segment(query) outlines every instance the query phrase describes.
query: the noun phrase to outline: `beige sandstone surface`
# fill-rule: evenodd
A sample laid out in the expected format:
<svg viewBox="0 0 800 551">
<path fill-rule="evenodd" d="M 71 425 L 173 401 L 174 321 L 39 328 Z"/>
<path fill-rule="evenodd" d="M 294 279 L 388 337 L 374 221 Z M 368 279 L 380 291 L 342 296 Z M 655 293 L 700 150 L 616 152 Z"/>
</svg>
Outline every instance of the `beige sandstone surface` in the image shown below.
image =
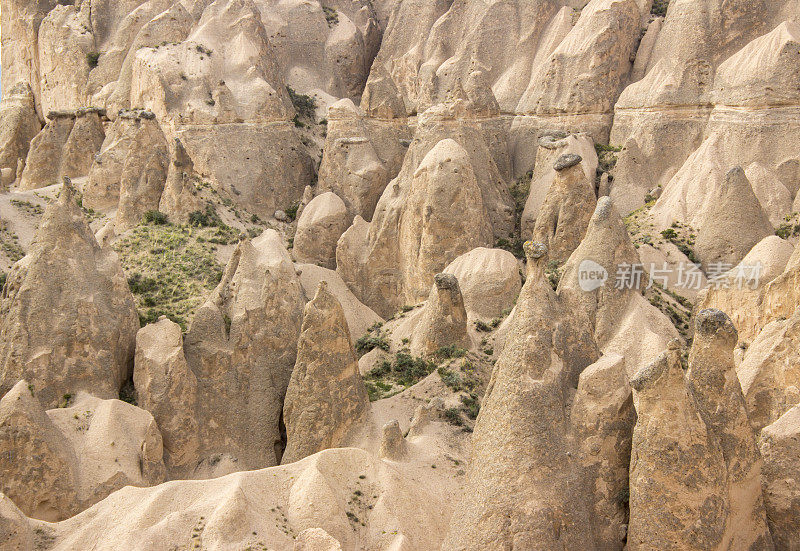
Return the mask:
<svg viewBox="0 0 800 551">
<path fill-rule="evenodd" d="M 2 63 L 0 144 L 0 550 L 181 549 L 289 551 L 800 550 L 800 414 L 800 2 L 793 0 L 0 0 Z M 694 270 L 698 288 L 685 287 L 685 270 Z"/>
</svg>

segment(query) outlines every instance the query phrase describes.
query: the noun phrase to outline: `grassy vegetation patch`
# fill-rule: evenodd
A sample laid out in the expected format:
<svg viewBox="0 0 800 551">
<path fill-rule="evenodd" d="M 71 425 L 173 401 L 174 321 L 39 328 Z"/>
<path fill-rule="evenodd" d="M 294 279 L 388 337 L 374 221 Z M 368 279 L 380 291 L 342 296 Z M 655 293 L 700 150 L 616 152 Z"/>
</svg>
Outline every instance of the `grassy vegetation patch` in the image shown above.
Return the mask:
<svg viewBox="0 0 800 551">
<path fill-rule="evenodd" d="M 42 206 L 34 204 L 29 201 L 25 201 L 16 199 L 11 199 L 10 202 L 14 207 L 22 211 L 26 214 L 32 216 L 40 216 L 44 214 L 44 209 Z"/>
<path fill-rule="evenodd" d="M 690 261 L 696 264 L 700 264 L 699 260 L 695 254 L 692 247 L 695 245 L 696 234 L 692 228 L 676 221 L 672 223 L 671 227 L 661 232 L 661 237 L 675 245 Z"/>
<path fill-rule="evenodd" d="M 800 214 L 796 213 L 791 214 L 786 216 L 783 221 L 776 230 L 775 234 L 779 237 L 786 240 L 800 235 Z"/>
<path fill-rule="evenodd" d="M 651 9 L 651 14 L 657 16 L 665 17 L 669 6 L 670 0 L 654 0 Z"/>
<path fill-rule="evenodd" d="M 564 261 L 553 260 L 549 260 L 545 267 L 545 275 L 549 282 L 553 290 L 557 290 L 561 278 L 563 274 L 565 263 Z"/>
<path fill-rule="evenodd" d="M 21 259 L 26 254 L 19 243 L 19 238 L 10 228 L 6 220 L 0 220 L 0 248 L 12 263 Z"/>
<path fill-rule="evenodd" d="M 611 172 L 615 167 L 618 160 L 618 154 L 621 150 L 621 147 L 600 144 L 596 143 L 595 148 L 598 158 L 598 167 L 601 172 Z"/>
<path fill-rule="evenodd" d="M 92 69 L 97 67 L 99 63 L 99 59 L 102 53 L 96 52 L 90 52 L 86 54 L 87 65 Z"/>
<path fill-rule="evenodd" d="M 444 384 L 452 391 L 460 394 L 461 406 L 450 408 L 444 411 L 444 419 L 455 426 L 465 427 L 465 430 L 471 430 L 471 422 L 476 419 L 480 410 L 480 401 L 479 394 L 480 382 L 474 364 L 467 359 L 445 366 L 438 367 L 437 372 Z"/>
<path fill-rule="evenodd" d="M 297 93 L 294 89 L 288 86 L 286 88 L 292 103 L 299 117 L 307 119 L 313 120 L 315 116 L 316 105 L 316 101 L 313 97 L 303 94 Z M 297 125 L 299 121 L 295 120 L 295 124 Z"/>
<path fill-rule="evenodd" d="M 339 23 L 339 19 L 338 12 L 334 9 L 326 6 L 322 6 L 323 12 L 325 16 L 327 23 L 330 29 L 335 26 Z"/>
<path fill-rule="evenodd" d="M 435 357 L 440 360 L 444 360 L 464 357 L 467 353 L 466 349 L 458 347 L 454 345 L 447 345 L 449 346 L 440 347 L 434 354 Z"/>
<path fill-rule="evenodd" d="M 136 302 L 141 325 L 154 322 L 163 314 L 185 329 L 195 310 L 220 281 L 224 268 L 215 256 L 215 243 L 221 240 L 218 235 L 219 227 L 198 227 L 151 223 L 137 227 L 115 244 L 114 248 L 118 254 Z"/>
<path fill-rule="evenodd" d="M 358 353 L 362 355 L 367 353 L 376 348 L 386 351 L 389 351 L 390 345 L 388 340 L 382 330 L 382 325 L 377 323 L 369 328 L 367 333 L 366 333 L 355 342 L 355 348 Z"/>
<path fill-rule="evenodd" d="M 436 364 L 422 358 L 412 356 L 408 349 L 403 349 L 393 358 L 382 362 L 374 368 L 364 377 L 370 400 L 374 401 L 389 397 L 410 387 L 426 377 L 436 369 Z"/>
<path fill-rule="evenodd" d="M 688 338 L 690 334 L 690 324 L 693 305 L 689 300 L 675 292 L 664 287 L 659 283 L 653 281 L 653 286 L 646 291 L 646 297 L 651 304 L 663 312 L 670 320 L 673 325 L 684 338 Z"/>
<path fill-rule="evenodd" d="M 521 225 L 522 215 L 529 195 L 533 172 L 531 171 L 514 182 L 509 189 L 514 205 L 514 213 L 515 225 L 513 234 L 505 238 L 500 238 L 496 240 L 495 247 L 509 251 L 516 257 L 524 260 L 525 256 L 523 245 L 525 240 L 521 237 Z"/>
</svg>

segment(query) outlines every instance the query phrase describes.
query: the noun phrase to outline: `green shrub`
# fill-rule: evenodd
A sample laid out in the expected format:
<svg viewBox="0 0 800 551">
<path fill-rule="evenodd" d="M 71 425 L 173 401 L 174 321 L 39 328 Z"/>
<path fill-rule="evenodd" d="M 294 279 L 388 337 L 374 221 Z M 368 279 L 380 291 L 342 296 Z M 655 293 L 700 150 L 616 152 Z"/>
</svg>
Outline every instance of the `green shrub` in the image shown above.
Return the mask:
<svg viewBox="0 0 800 551">
<path fill-rule="evenodd" d="M 202 227 L 208 227 L 216 225 L 221 221 L 218 216 L 214 207 L 209 202 L 204 211 L 194 211 L 189 214 L 189 224 L 193 226 Z"/>
<path fill-rule="evenodd" d="M 322 6 L 323 11 L 328 25 L 331 28 L 338 24 L 339 20 L 338 13 L 335 9 L 325 6 Z"/>
<path fill-rule="evenodd" d="M 447 345 L 449 346 L 440 347 L 434 354 L 437 359 L 445 360 L 447 359 L 460 358 L 466 355 L 467 350 L 453 345 Z"/>
<path fill-rule="evenodd" d="M 461 395 L 461 401 L 463 405 L 463 409 L 468 418 L 472 420 L 476 419 L 480 410 L 480 401 L 475 394 L 468 395 Z"/>
<path fill-rule="evenodd" d="M 167 215 L 157 210 L 148 210 L 144 215 L 143 220 L 145 224 L 162 225 L 168 224 Z"/>
<path fill-rule="evenodd" d="M 461 416 L 461 412 L 460 408 L 447 408 L 443 413 L 445 420 L 451 424 L 457 426 L 463 426 L 464 424 L 463 420 Z"/>
<path fill-rule="evenodd" d="M 598 170 L 601 172 L 609 172 L 615 168 L 618 158 L 617 153 L 621 152 L 621 147 L 607 145 L 596 143 L 595 148 L 598 158 Z"/>
<path fill-rule="evenodd" d="M 563 262 L 555 260 L 549 260 L 545 268 L 545 275 L 550 283 L 553 290 L 557 290 L 562 274 L 561 269 L 563 265 Z"/>
<path fill-rule="evenodd" d="M 213 51 L 200 44 L 199 44 L 195 46 L 196 50 L 196 51 L 202 55 L 205 55 L 211 57 L 213 53 Z"/>
<path fill-rule="evenodd" d="M 119 399 L 124 402 L 137 406 L 138 404 L 137 396 L 134 384 L 132 378 L 128 378 L 120 389 L 118 395 Z"/>
<path fill-rule="evenodd" d="M 447 387 L 456 392 L 463 390 L 463 380 L 459 374 L 443 366 L 436 369 L 442 381 Z"/>
<path fill-rule="evenodd" d="M 88 66 L 93 69 L 97 67 L 99 63 L 99 59 L 102 53 L 96 52 L 90 52 L 86 54 L 86 58 Z"/>
<path fill-rule="evenodd" d="M 525 259 L 525 255 L 523 246 L 524 244 L 524 240 L 516 237 L 510 237 L 508 238 L 498 238 L 495 243 L 495 248 L 506 250 L 512 253 L 517 259 Z"/>
<path fill-rule="evenodd" d="M 213 204 L 207 203 L 204 211 L 195 211 L 189 214 L 189 225 L 202 228 L 209 227 L 215 227 L 216 231 L 206 239 L 210 243 L 223 245 L 237 243 L 244 236 L 239 231 L 225 224 L 217 213 Z"/>
<path fill-rule="evenodd" d="M 38 216 L 44 214 L 44 209 L 40 205 L 36 205 L 28 201 L 23 201 L 15 199 L 11 199 L 10 202 L 15 207 L 24 211 L 28 214 Z"/>
<path fill-rule="evenodd" d="M 355 344 L 356 351 L 361 354 L 365 354 L 376 348 L 386 351 L 389 351 L 390 347 L 389 342 L 379 329 L 376 334 L 369 332 L 358 339 Z"/>
<path fill-rule="evenodd" d="M 415 357 L 408 353 L 407 348 L 397 354 L 393 360 L 385 360 L 369 372 L 365 377 L 365 382 L 372 401 L 387 397 L 413 385 L 432 373 L 436 367 L 433 363 L 421 358 Z"/>
<path fill-rule="evenodd" d="M 651 14 L 658 16 L 662 16 L 662 17 L 666 16 L 669 5 L 670 0 L 654 0 L 651 9 Z"/>
<path fill-rule="evenodd" d="M 299 203 L 294 203 L 287 207 L 284 211 L 288 218 L 292 222 L 296 219 L 299 208 Z"/>
<path fill-rule="evenodd" d="M 310 96 L 298 93 L 288 85 L 286 88 L 291 101 L 298 116 L 307 119 L 313 120 L 315 116 L 316 102 L 314 98 Z M 296 125 L 300 121 L 295 120 Z"/>
<path fill-rule="evenodd" d="M 790 238 L 792 234 L 793 230 L 792 224 L 782 223 L 775 231 L 775 235 L 785 240 Z"/>
</svg>

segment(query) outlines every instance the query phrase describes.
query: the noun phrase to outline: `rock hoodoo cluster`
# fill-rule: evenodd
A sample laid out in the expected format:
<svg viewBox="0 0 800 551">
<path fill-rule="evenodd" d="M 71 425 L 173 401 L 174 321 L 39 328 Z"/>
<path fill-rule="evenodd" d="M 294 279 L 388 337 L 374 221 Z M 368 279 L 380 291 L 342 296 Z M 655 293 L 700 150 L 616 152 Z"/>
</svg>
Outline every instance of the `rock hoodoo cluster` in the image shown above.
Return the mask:
<svg viewBox="0 0 800 551">
<path fill-rule="evenodd" d="M 276 551 L 795 551 L 800 541 L 800 0 L 0 0 L 0 550 L 249 549 Z"/>
</svg>

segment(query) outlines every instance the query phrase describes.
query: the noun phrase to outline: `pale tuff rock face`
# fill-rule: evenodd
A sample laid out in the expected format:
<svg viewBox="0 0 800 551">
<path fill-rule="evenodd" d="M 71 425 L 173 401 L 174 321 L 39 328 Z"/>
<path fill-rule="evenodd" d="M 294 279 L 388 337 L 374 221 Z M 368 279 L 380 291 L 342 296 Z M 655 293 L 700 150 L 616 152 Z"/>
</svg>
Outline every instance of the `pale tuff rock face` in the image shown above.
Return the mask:
<svg viewBox="0 0 800 551">
<path fill-rule="evenodd" d="M 201 445 L 199 453 L 202 467 L 213 469 L 222 455 L 231 459 L 237 470 L 270 466 L 278 463 L 283 446 L 279 429 L 281 406 L 295 362 L 303 305 L 303 293 L 290 257 L 275 230 L 268 230 L 255 240 L 240 242 L 227 266 L 221 282 L 208 300 L 198 311 L 189 328 L 184 347 L 188 364 L 197 380 Z"/>
<path fill-rule="evenodd" d="M 453 274 L 441 273 L 434 276 L 434 284 L 422 313 L 421 319 L 415 329 L 411 342 L 411 351 L 416 355 L 430 356 L 442 347 L 451 346 L 468 349 L 470 345 L 470 341 L 467 331 L 467 313 L 465 309 L 464 302 L 457 278 Z"/>
<path fill-rule="evenodd" d="M 165 476 L 161 436 L 151 415 L 146 411 L 117 400 L 101 400 L 81 393 L 74 406 L 45 410 L 31 392 L 29 382 L 22 380 L 0 400 L 0 447 L 7 451 L 3 454 L 4 477 L 1 490 L 21 507 L 28 516 L 50 522 L 67 518 L 98 502 L 116 490 L 127 485 L 145 486 L 161 483 Z"/>
<path fill-rule="evenodd" d="M 800 72 L 795 61 L 800 53 L 800 25 L 792 21 L 784 21 L 768 33 L 754 40 L 719 66 L 715 75 L 714 90 L 715 103 L 723 103 L 729 106 L 750 106 L 754 107 L 791 105 L 800 98 Z"/>
<path fill-rule="evenodd" d="M 163 190 L 164 181 L 159 174 L 167 168 L 161 166 L 166 147 L 165 138 L 158 123 L 151 112 L 144 110 L 134 110 L 121 113 L 110 128 L 89 172 L 87 180 L 83 187 L 86 206 L 96 209 L 114 208 L 119 205 L 125 181 L 126 208 L 130 211 L 138 209 L 138 204 L 131 204 L 131 195 L 137 192 L 141 184 L 143 193 L 147 187 L 152 188 L 151 194 L 157 191 L 160 198 L 159 183 Z M 139 219 L 130 219 L 120 223 L 120 228 L 128 229 L 131 222 L 138 223 Z M 152 197 L 147 197 L 145 203 L 152 203 Z M 146 165 L 148 165 L 148 174 L 144 174 Z"/>
<path fill-rule="evenodd" d="M 790 409 L 800 403 L 800 366 L 798 362 L 798 339 L 800 339 L 800 313 L 796 312 L 789 320 L 776 320 L 765 326 L 748 348 L 744 359 L 738 368 L 737 372 L 747 404 L 748 416 L 751 424 L 757 432 L 774 422 Z"/>
<path fill-rule="evenodd" d="M 503 312 L 512 307 L 520 291 L 522 284 L 518 262 L 511 252 L 500 249 L 490 249 L 478 247 L 458 257 L 445 268 L 444 272 L 454 275 L 458 281 L 467 314 L 470 318 L 491 319 L 501 316 Z"/>
<path fill-rule="evenodd" d="M 533 231 L 533 240 L 547 244 L 551 259 L 558 261 L 565 261 L 583 240 L 592 212 L 597 204 L 592 181 L 587 179 L 581 165 L 582 159 L 578 154 L 564 154 L 557 159 L 554 165 L 556 175 L 548 191 L 546 198 L 539 211 Z"/>
<path fill-rule="evenodd" d="M 622 549 L 627 532 L 626 494 L 629 494 L 629 468 L 631 456 L 631 440 L 636 418 L 631 391 L 625 367 L 625 360 L 621 355 L 612 354 L 604 356 L 581 373 L 571 412 L 571 420 L 575 437 L 580 444 L 579 457 L 587 475 L 589 491 L 595 495 L 591 516 L 598 549 Z"/>
<path fill-rule="evenodd" d="M 48 417 L 39 401 L 32 395 L 27 381 L 21 380 L 0 399 L 0 445 L 5 452 L 1 456 L 4 476 L 0 490 L 30 517 L 53 521 L 69 517 L 77 512 L 77 497 L 76 493 L 77 475 L 75 468 L 77 461 L 66 439 Z"/>
<path fill-rule="evenodd" d="M 309 528 L 300 533 L 294 545 L 294 551 L 342 551 L 341 544 L 321 528 Z"/>
<path fill-rule="evenodd" d="M 79 511 L 97 503 L 115 491 L 127 485 L 142 487 L 156 485 L 164 481 L 166 473 L 163 458 L 163 441 L 155 420 L 149 412 L 119 400 L 102 400 L 80 392 L 72 406 L 48 410 L 47 414 L 69 444 L 75 457 L 76 489 Z"/>
<path fill-rule="evenodd" d="M 393 420 L 382 427 L 382 438 L 379 453 L 380 457 L 391 460 L 402 460 L 407 452 L 407 446 L 404 437 L 397 420 Z"/>
<path fill-rule="evenodd" d="M 138 225 L 146 212 L 158 210 L 168 172 L 169 154 L 165 138 L 157 124 L 152 121 L 145 121 L 145 124 L 138 128 L 132 139 L 132 145 L 127 155 L 120 175 L 119 188 L 119 203 L 115 221 L 115 231 L 119 234 Z"/>
<path fill-rule="evenodd" d="M 183 339 L 180 326 L 167 319 L 161 319 L 157 323 L 146 326 L 137 333 L 134 379 L 138 403 L 144 409 L 152 413 L 163 437 L 165 463 L 171 473 L 181 473 L 182 469 L 191 469 L 196 465 L 199 444 L 198 403 L 197 380 L 186 361 L 183 349 Z"/>
<path fill-rule="evenodd" d="M 44 19 L 39 28 L 38 45 L 41 97 L 41 109 L 44 114 L 52 110 L 73 109 L 88 105 L 86 90 L 86 84 L 91 68 L 87 62 L 87 55 L 94 51 L 94 37 L 91 31 L 90 2 L 83 2 L 73 6 L 62 5 L 56 6 Z"/>
<path fill-rule="evenodd" d="M 606 114 L 612 111 L 614 100 L 630 67 L 629 59 L 634 50 L 635 29 L 639 26 L 641 15 L 635 0 L 596 0 L 583 9 L 575 25 L 531 78 L 531 84 L 521 99 L 517 109 L 518 113 L 578 113 L 589 108 L 596 112 Z M 581 73 L 587 66 L 591 67 L 592 74 Z"/>
<path fill-rule="evenodd" d="M 491 241 L 492 227 L 481 193 L 481 187 L 469 156 L 463 146 L 450 138 L 436 144 L 416 165 L 411 150 L 400 174 L 384 191 L 372 222 L 368 224 L 358 216 L 337 245 L 337 271 L 362 302 L 384 317 L 388 317 L 404 305 L 424 300 L 437 273 L 458 256 L 476 247 L 488 245 Z"/>
<path fill-rule="evenodd" d="M 629 295 L 640 292 L 641 282 L 632 289 L 616 290 L 614 277 L 618 265 L 639 263 L 638 255 L 628 235 L 623 222 L 611 199 L 605 196 L 598 201 L 584 238 L 567 263 L 559 285 L 559 294 L 572 304 L 580 305 L 594 325 L 599 342 L 604 342 L 618 316 L 618 312 L 623 309 Z M 583 291 L 580 286 L 580 263 L 588 259 L 600 265 L 608 275 L 608 279 L 596 290 L 588 292 Z"/>
<path fill-rule="evenodd" d="M 180 41 L 184 36 L 179 35 L 182 25 L 174 10 L 170 15 L 168 25 L 159 25 L 158 36 L 154 36 L 147 30 L 170 9 L 171 2 L 167 0 L 127 0 L 120 2 L 103 0 L 99 3 L 95 2 L 91 11 L 93 30 L 98 51 L 102 53 L 97 60 L 97 66 L 90 72 L 87 84 L 87 91 L 93 104 L 105 104 L 112 115 L 122 108 L 128 108 L 130 93 L 129 84 L 132 62 L 139 48 L 161 44 L 161 40 Z M 190 3 L 200 7 L 209 2 L 201 1 Z M 193 13 L 193 20 L 199 18 L 200 13 Z"/>
<path fill-rule="evenodd" d="M 596 342 L 605 353 L 616 352 L 626 357 L 626 368 L 630 376 L 657 357 L 671 339 L 679 337 L 675 328 L 665 315 L 647 301 L 640 293 L 648 283 L 646 276 L 623 279 L 626 283 L 617 289 L 620 266 L 625 274 L 625 265 L 630 269 L 634 265 L 640 264 L 640 260 L 613 202 L 609 197 L 601 197 L 598 202 L 583 240 L 567 261 L 558 288 L 558 293 L 573 315 L 587 316 L 585 323 L 593 329 Z M 599 265 L 605 278 L 597 288 L 589 288 L 582 279 L 588 271 L 596 270 Z"/>
<path fill-rule="evenodd" d="M 737 166 L 729 170 L 725 175 L 721 190 L 708 198 L 710 205 L 708 213 L 709 220 L 697 223 L 698 231 L 695 248 L 699 259 L 707 265 L 716 262 L 735 263 L 746 255 L 746 253 L 762 239 L 772 233 L 772 227 L 767 216 L 761 207 L 742 168 Z M 732 237 L 732 232 L 737 232 L 737 238 Z M 711 220 L 715 221 L 712 226 Z"/>
<path fill-rule="evenodd" d="M 35 189 L 59 183 L 59 168 L 62 161 L 63 151 L 75 122 L 74 115 L 52 117 L 39 134 L 32 140 L 29 152 L 25 162 L 25 170 L 22 172 L 19 187 L 24 190 Z"/>
<path fill-rule="evenodd" d="M 178 223 L 187 223 L 190 213 L 201 210 L 201 202 L 197 195 L 196 183 L 198 178 L 194 169 L 194 165 L 180 140 L 176 138 L 170 152 L 171 161 L 168 168 L 166 180 L 157 210 L 168 215 L 171 220 Z"/>
<path fill-rule="evenodd" d="M 25 515 L 14 503 L 8 496 L 0 492 L 0 545 L 11 551 L 28 551 L 34 549 L 34 540 L 33 531 L 28 520 Z"/>
<path fill-rule="evenodd" d="M 408 146 L 402 143 L 410 141 L 411 134 L 405 121 L 385 123 L 368 117 L 348 99 L 343 99 L 329 107 L 326 140 L 319 172 L 319 189 L 333 191 L 345 202 L 351 217 L 357 215 L 367 220 L 371 220 L 379 199 L 390 180 L 398 175 Z"/>
<path fill-rule="evenodd" d="M 404 286 L 410 303 L 423 298 L 438 267 L 474 247 L 488 244 L 491 240 L 491 228 L 484 209 L 479 187 L 466 151 L 453 140 L 442 141 L 428 153 L 416 171 L 411 182 L 405 207 L 400 215 L 398 237 L 403 245 L 401 252 L 404 268 Z M 464 212 L 455 205 L 470 205 L 472 213 Z"/>
<path fill-rule="evenodd" d="M 232 546 L 244 548 L 262 543 L 276 549 L 292 551 L 297 540 L 306 529 L 321 528 L 342 545 L 342 549 L 358 549 L 361 545 L 389 549 L 397 541 L 406 541 L 405 546 L 398 549 L 424 549 L 431 546 L 431 536 L 436 537 L 447 525 L 440 517 L 450 506 L 438 492 L 413 479 L 410 470 L 401 464 L 390 465 L 364 450 L 350 448 L 327 450 L 294 464 L 201 481 L 176 481 L 151 488 L 124 488 L 94 507 L 92 515 L 74 517 L 46 532 L 55 537 L 54 547 L 86 548 L 95 544 L 99 529 L 116 545 L 149 547 L 182 546 L 194 531 L 205 545 L 216 547 Z M 354 529 L 354 522 L 345 514 L 349 511 L 369 526 L 392 526 L 396 534 L 382 533 L 383 528 L 373 531 L 363 527 Z M 363 493 L 364 507 L 346 505 L 359 487 Z M 174 529 L 162 530 L 156 523 L 172 512 Z"/>
<path fill-rule="evenodd" d="M 135 336 L 139 323 L 133 300 L 115 253 L 99 246 L 74 198 L 72 187 L 66 183 L 59 198 L 48 206 L 29 254 L 13 267 L 3 293 L 2 307 L 3 322 L 0 331 L 0 389 L 7 390 L 23 377 L 31 383 L 38 398 L 47 406 L 55 406 L 65 393 L 75 395 L 78 390 L 86 390 L 100 397 L 116 397 L 119 389 L 130 374 Z"/>
<path fill-rule="evenodd" d="M 250 0 L 218 0 L 208 6 L 194 29 L 183 43 L 139 50 L 133 65 L 131 104 L 150 108 L 160 120 L 169 120 L 181 124 L 199 124 L 267 121 L 288 119 L 291 105 L 272 53 L 272 47 L 264 29 L 257 7 Z"/>
<path fill-rule="evenodd" d="M 326 3 L 280 2 L 273 0 L 258 0 L 257 4 L 261 12 L 265 27 L 275 48 L 275 56 L 281 68 L 286 82 L 298 90 L 327 98 L 349 97 L 357 101 L 360 97 L 373 60 L 379 49 L 382 29 L 373 2 L 362 0 L 335 0 Z"/>
<path fill-rule="evenodd" d="M 735 328 L 729 317 L 719 310 L 707 309 L 697 313 L 695 324 L 695 335 L 689 360 L 689 369 L 686 374 L 688 389 L 699 414 L 708 429 L 719 441 L 727 473 L 726 487 L 729 510 L 724 539 L 736 548 L 772 548 L 772 539 L 767 526 L 761 489 L 761 473 L 762 461 L 758 451 L 754 432 L 748 420 L 744 396 L 734 367 L 733 352 L 738 336 Z"/>
<path fill-rule="evenodd" d="M 763 319 L 768 322 L 782 317 L 787 318 L 793 314 L 800 302 L 800 247 L 795 247 L 794 252 L 788 262 L 785 271 L 779 276 L 768 283 L 764 291 L 764 297 L 762 301 L 762 310 Z"/>
<path fill-rule="evenodd" d="M 392 78 L 380 65 L 375 65 L 369 77 L 369 84 L 362 95 L 361 106 L 366 113 L 373 117 L 384 119 L 399 119 L 405 117 L 406 111 L 402 98 Z"/>
<path fill-rule="evenodd" d="M 767 512 L 767 518 L 776 549 L 792 549 L 800 540 L 797 503 L 800 498 L 800 493 L 795 482 L 800 475 L 797 462 L 798 451 L 798 427 L 800 427 L 800 408 L 794 407 L 783 415 L 774 423 L 764 428 L 761 432 L 759 442 L 760 451 L 764 461 L 762 472 L 764 480 L 764 496 Z"/>
<path fill-rule="evenodd" d="M 88 174 L 94 160 L 95 155 L 100 149 L 105 138 L 105 133 L 101 119 L 105 114 L 103 110 L 92 108 L 83 108 L 75 110 L 51 111 L 47 115 L 49 120 L 43 129 L 31 142 L 31 147 L 25 162 L 25 169 L 20 176 L 19 189 L 37 189 L 60 182 L 62 178 L 79 178 Z"/>
<path fill-rule="evenodd" d="M 11 170 L 11 177 L 3 184 L 7 185 L 22 176 L 17 170 L 20 162 L 24 163 L 29 151 L 30 143 L 39 132 L 41 128 L 34 106 L 34 98 L 31 88 L 28 84 L 21 83 L 8 90 L 3 86 L 4 93 L 2 103 L 0 103 L 0 168 Z"/>
<path fill-rule="evenodd" d="M 689 225 L 697 234 L 695 250 L 699 259 L 706 265 L 713 262 L 736 264 L 763 238 L 775 232 L 743 170 L 737 166 L 725 166 L 722 151 L 726 145 L 722 135 L 716 134 L 709 137 L 698 150 L 694 152 L 674 178 L 664 188 L 663 193 L 651 211 L 656 227 L 660 230 L 668 228 L 675 221 Z"/>
<path fill-rule="evenodd" d="M 760 332 L 768 327 L 771 322 L 784 320 L 792 315 L 798 305 L 797 280 L 798 275 L 797 262 L 800 258 L 799 251 L 790 243 L 774 235 L 766 238 L 750 251 L 740 264 L 729 271 L 730 281 L 734 281 L 737 275 L 748 266 L 761 266 L 760 276 L 757 282 L 753 281 L 739 289 L 737 285 L 717 289 L 710 287 L 702 292 L 698 298 L 699 308 L 717 308 L 729 313 L 739 332 L 740 346 L 746 348 L 748 344 L 754 343 Z M 767 339 L 761 343 L 771 346 Z M 759 358 L 759 353 L 753 357 Z"/>
<path fill-rule="evenodd" d="M 64 146 L 60 170 L 62 176 L 70 178 L 77 178 L 87 176 L 94 161 L 95 154 L 100 151 L 105 138 L 105 133 L 99 110 L 93 109 L 77 109 L 75 123 Z"/>
<path fill-rule="evenodd" d="M 777 227 L 784 221 L 784 217 L 792 212 L 792 200 L 793 194 L 781 180 L 777 172 L 769 169 L 755 161 L 745 169 L 745 174 L 752 187 L 754 193 L 769 219 L 772 226 Z"/>
<path fill-rule="evenodd" d="M 121 109 L 131 108 L 131 92 L 133 84 L 133 73 L 138 51 L 143 48 L 157 48 L 168 43 L 179 43 L 187 38 L 195 19 L 180 3 L 176 3 L 160 14 L 157 10 L 167 4 L 159 1 L 154 3 L 150 1 L 145 3 L 136 10 L 140 16 L 128 21 L 128 40 L 124 45 L 126 50 L 116 51 L 112 63 L 107 63 L 107 59 L 100 59 L 99 71 L 106 71 L 108 76 L 114 79 L 117 75 L 111 75 L 110 65 L 118 66 L 118 77 L 116 82 L 110 82 L 97 93 L 93 99 L 108 98 L 105 103 L 110 113 L 114 113 Z M 124 37 L 127 33 L 115 33 L 115 37 Z M 90 84 L 100 83 L 90 78 Z M 148 16 L 153 18 L 147 22 Z"/>
<path fill-rule="evenodd" d="M 457 507 L 443 550 L 487 549 L 499 544 L 530 549 L 549 549 L 561 544 L 570 548 L 594 548 L 594 539 L 590 524 L 590 504 L 574 444 L 568 435 L 569 422 L 564 410 L 571 373 L 578 373 L 595 360 L 578 327 L 572 327 L 567 316 L 562 317 L 557 298 L 542 274 L 546 256 L 537 259 L 530 257 L 532 268 L 519 300 L 508 342 L 494 368 L 473 435 L 474 452 L 463 500 Z M 528 454 L 521 450 L 539 449 L 537 454 Z"/>
<path fill-rule="evenodd" d="M 0 549 L 267 549 L 274 551 L 473 551 L 496 550 L 764 551 L 800 548 L 798 484 L 800 237 L 800 0 L 1 0 L 2 58 L 0 150 L 0 258 L 5 264 L 0 317 Z M 188 332 L 170 319 L 181 298 L 162 303 L 167 287 L 188 273 L 206 275 L 202 288 L 190 283 Z M 175 270 L 129 290 L 126 278 L 174 258 Z M 142 265 L 122 268 L 112 250 L 128 243 Z M 698 262 L 700 289 L 681 288 Z M 137 321 L 163 310 L 165 315 L 142 329 Z M 188 233 L 186 248 L 168 236 Z"/>
<path fill-rule="evenodd" d="M 534 166 L 531 177 L 530 191 L 526 201 L 521 220 L 521 232 L 523 237 L 531 236 L 541 208 L 557 175 L 554 165 L 561 155 L 572 154 L 580 156 L 587 182 L 590 182 L 593 190 L 598 162 L 593 140 L 586 134 L 567 134 L 557 131 L 546 131 L 538 140 L 539 147 L 535 149 L 536 157 L 529 162 Z M 521 176 L 517 168 L 515 176 Z"/>
<path fill-rule="evenodd" d="M 260 124 L 234 124 L 188 125 L 181 127 L 177 134 L 193 162 L 197 173 L 236 200 L 236 204 L 263 218 L 269 218 L 277 210 L 292 205 L 301 199 L 305 187 L 312 179 L 314 172 L 313 163 L 296 132 L 288 123 L 270 123 Z"/>
<path fill-rule="evenodd" d="M 315 294 L 321 281 L 325 281 L 329 290 L 336 298 L 342 306 L 344 310 L 351 336 L 363 335 L 370 327 L 385 322 L 376 313 L 359 301 L 336 272 L 319 266 L 308 264 L 296 264 L 300 280 L 306 298 L 310 300 Z"/>
<path fill-rule="evenodd" d="M 792 100 L 786 97 L 796 95 L 796 87 L 785 83 L 796 81 L 796 63 L 790 61 L 796 48 L 796 5 L 793 1 L 720 3 L 716 0 L 697 2 L 672 0 L 666 21 L 655 41 L 645 77 L 627 88 L 617 103 L 610 143 L 624 145 L 616 172 L 616 188 L 612 193 L 624 213 L 642 205 L 647 191 L 641 183 L 665 185 L 707 135 L 721 131 L 727 134 L 725 161 L 729 166 L 759 162 L 772 170 L 788 159 L 797 158 L 794 123 L 780 124 L 780 120 L 793 121 Z"/>
<path fill-rule="evenodd" d="M 315 296 L 305 307 L 302 328 L 298 345 L 297 361 L 286 394 L 284 413 L 287 435 L 287 443 L 282 462 L 287 464 L 327 448 L 342 447 L 354 430 L 358 430 L 369 407 L 366 389 L 358 371 L 358 362 L 353 347 L 342 307 L 323 282 L 319 287 Z"/>
<path fill-rule="evenodd" d="M 630 516 L 628 534 L 628 548 L 635 551 L 672 549 L 693 550 L 722 549 L 729 508 L 726 489 L 726 473 L 724 457 L 718 440 L 708 430 L 694 404 L 687 388 L 681 363 L 679 343 L 675 342 L 654 362 L 639 371 L 631 381 L 637 418 L 633 436 L 630 472 Z"/>
<path fill-rule="evenodd" d="M 304 208 L 299 220 L 294 240 L 293 255 L 296 261 L 302 263 L 311 263 L 330 269 L 336 269 L 336 246 L 339 239 L 349 226 L 347 210 L 343 201 L 335 194 L 330 191 L 316 197 Z"/>
<path fill-rule="evenodd" d="M 4 99 L 12 89 L 20 83 L 26 83 L 30 85 L 37 100 L 37 111 L 40 111 L 38 102 L 41 95 L 39 85 L 39 58 L 37 50 L 39 27 L 42 21 L 50 11 L 54 9 L 58 3 L 54 0 L 48 0 L 32 3 L 28 0 L 13 0 L 3 4 L 2 15 L 0 22 L 3 43 L 2 54 L 2 95 Z"/>
</svg>

